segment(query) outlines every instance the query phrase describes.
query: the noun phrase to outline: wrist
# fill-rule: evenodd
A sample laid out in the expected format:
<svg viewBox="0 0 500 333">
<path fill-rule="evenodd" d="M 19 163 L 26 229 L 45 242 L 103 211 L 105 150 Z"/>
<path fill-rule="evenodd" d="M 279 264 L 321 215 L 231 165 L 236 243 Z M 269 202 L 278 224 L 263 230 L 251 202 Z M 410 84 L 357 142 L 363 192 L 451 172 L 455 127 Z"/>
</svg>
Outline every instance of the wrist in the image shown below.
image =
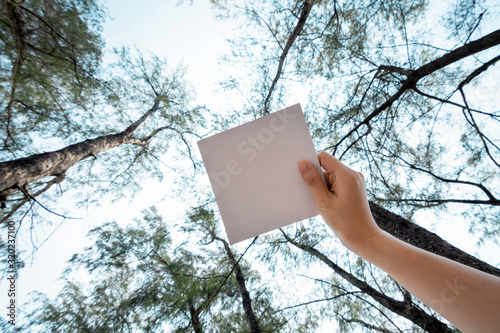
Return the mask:
<svg viewBox="0 0 500 333">
<path fill-rule="evenodd" d="M 378 227 L 375 227 L 370 230 L 366 230 L 363 236 L 350 239 L 341 239 L 342 242 L 349 250 L 366 259 L 372 254 L 377 252 L 381 244 L 383 244 L 387 237 L 392 237 Z"/>
</svg>

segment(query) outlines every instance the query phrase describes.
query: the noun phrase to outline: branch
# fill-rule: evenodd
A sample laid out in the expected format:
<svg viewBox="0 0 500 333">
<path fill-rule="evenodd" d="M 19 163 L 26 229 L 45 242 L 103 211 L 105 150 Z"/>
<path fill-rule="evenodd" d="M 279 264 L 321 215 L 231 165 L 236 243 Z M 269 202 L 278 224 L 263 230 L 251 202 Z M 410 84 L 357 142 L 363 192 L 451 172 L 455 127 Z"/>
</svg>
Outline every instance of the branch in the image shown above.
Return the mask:
<svg viewBox="0 0 500 333">
<path fill-rule="evenodd" d="M 498 201 L 492 193 L 482 184 L 473 182 L 455 179 L 448 179 L 435 174 L 431 171 L 417 166 L 406 161 L 406 160 L 399 156 L 393 155 L 398 159 L 405 163 L 409 168 L 426 173 L 439 180 L 448 183 L 454 183 L 458 184 L 469 185 L 477 187 L 483 191 L 487 195 L 491 202 L 496 202 Z"/>
<path fill-rule="evenodd" d="M 392 331 L 373 325 L 366 322 L 360 319 L 350 318 L 351 319 L 345 318 L 342 314 L 341 316 L 343 321 L 350 323 L 355 323 L 360 324 L 365 327 L 369 329 L 371 330 L 369 331 L 377 331 L 385 333 L 391 333 Z"/>
<path fill-rule="evenodd" d="M 231 270 L 227 275 L 226 277 L 217 290 L 212 297 L 208 300 L 207 304 L 204 308 L 203 310 L 208 309 L 210 305 L 225 284 L 236 268 L 236 265 L 239 265 L 239 263 L 248 250 L 256 241 L 258 237 L 257 235 L 245 250 L 233 266 Z"/>
<path fill-rule="evenodd" d="M 486 71 L 489 67 L 493 65 L 500 60 L 500 55 L 496 57 L 485 63 L 481 66 L 468 75 L 466 79 L 459 84 L 458 88 L 459 90 L 463 88 L 466 84 L 470 83 L 474 78 L 478 76 L 482 73 Z"/>
<path fill-rule="evenodd" d="M 377 198 L 378 201 L 404 202 L 420 202 L 434 204 L 432 205 L 427 205 L 423 207 L 441 205 L 439 204 L 451 203 L 474 204 L 482 204 L 487 205 L 500 206 L 500 200 L 496 199 L 492 200 L 485 200 L 463 199 L 391 199 Z"/>
<path fill-rule="evenodd" d="M 287 43 L 284 48 L 278 65 L 278 69 L 274 79 L 269 89 L 268 94 L 264 102 L 263 110 L 265 114 L 269 114 L 269 102 L 276 85 L 282 73 L 283 68 L 285 60 L 289 51 L 295 40 L 302 30 L 303 27 L 314 3 L 314 0 L 305 0 L 299 20 L 294 30 L 290 36 Z"/>
<path fill-rule="evenodd" d="M 5 197 L 32 182 L 48 176 L 62 174 L 75 164 L 89 157 L 94 156 L 104 151 L 126 143 L 134 143 L 144 145 L 140 140 L 132 137 L 133 133 L 147 121 L 157 110 L 159 106 L 158 98 L 151 109 L 125 130 L 119 133 L 101 136 L 94 139 L 89 139 L 66 147 L 56 151 L 37 154 L 14 160 L 4 162 L 0 162 L 0 198 Z"/>
<path fill-rule="evenodd" d="M 273 314 L 280 312 L 291 309 L 312 304 L 326 301 L 330 301 L 341 297 L 350 295 L 362 293 L 361 291 L 351 291 L 353 292 L 348 292 L 337 295 L 330 297 L 322 299 L 314 300 L 298 304 L 292 306 L 288 306 L 277 310 Z"/>
<path fill-rule="evenodd" d="M 398 331 L 402 333 L 401 329 L 400 329 L 387 314 L 375 305 L 364 298 L 355 294 L 354 293 L 355 298 L 356 298 L 363 302 L 368 304 L 371 307 L 375 309 L 393 325 Z M 298 275 L 321 283 L 325 283 L 331 286 L 341 290 L 345 292 L 349 291 L 342 287 L 321 279 L 310 277 L 302 274 L 298 274 Z M 375 279 L 372 274 L 372 277 L 375 281 L 376 284 L 377 282 Z M 400 285 L 396 283 L 398 286 Z M 381 290 L 380 286 L 379 289 Z M 372 267 L 371 264 L 370 267 Z"/>
<path fill-rule="evenodd" d="M 465 94 L 462 88 L 459 88 L 459 90 L 463 99 L 464 103 L 466 107 L 463 111 L 464 116 L 469 124 L 473 127 L 479 136 L 482 142 L 486 152 L 489 157 L 496 166 L 500 168 L 500 164 L 494 158 L 491 154 L 490 150 L 489 149 L 487 141 L 494 147 L 498 150 L 500 151 L 500 148 L 493 142 L 487 137 L 483 134 L 476 122 L 472 114 L 467 102 Z M 467 117 L 467 113 L 469 115 L 470 119 Z"/>
<path fill-rule="evenodd" d="M 226 252 L 226 254 L 230 262 L 234 269 L 235 275 L 242 299 L 242 303 L 247 321 L 249 325 L 251 333 L 260 333 L 263 331 L 260 327 L 254 311 L 252 307 L 252 301 L 249 293 L 246 286 L 245 276 L 244 275 L 238 260 L 237 262 L 231 249 L 227 241 L 215 235 L 214 239 L 222 243 Z"/>
<path fill-rule="evenodd" d="M 445 332 L 450 330 L 449 326 L 439 320 L 435 317 L 428 314 L 421 309 L 413 305 L 410 307 L 403 301 L 396 300 L 378 291 L 365 282 L 359 279 L 350 273 L 346 271 L 332 261 L 324 254 L 320 252 L 316 249 L 308 245 L 300 243 L 292 239 L 281 229 L 279 229 L 287 241 L 298 248 L 306 252 L 322 261 L 335 272 L 347 281 L 360 290 L 371 297 L 380 304 L 389 310 L 411 321 L 415 324 L 425 329 L 430 332 Z"/>
<path fill-rule="evenodd" d="M 408 77 L 412 74 L 412 71 L 400 67 L 387 65 L 381 65 L 377 68 L 380 70 L 383 70 L 389 72 L 393 72 L 401 74 Z"/>
<path fill-rule="evenodd" d="M 159 106 L 160 100 L 161 99 L 157 98 L 152 108 L 145 113 L 142 117 L 132 124 L 123 132 L 125 136 L 130 136 L 140 127 L 157 111 Z"/>
<path fill-rule="evenodd" d="M 414 88 L 419 80 L 428 75 L 451 64 L 477 53 L 497 45 L 500 44 L 500 30 L 497 30 L 477 40 L 473 41 L 445 54 L 439 58 L 432 61 L 411 72 L 411 73 L 403 83 L 396 93 L 394 94 L 381 105 L 369 114 L 343 137 L 332 147 L 334 156 L 340 144 L 348 138 L 362 126 L 364 125 L 368 125 L 370 121 L 381 113 L 386 109 L 391 107 L 393 103 L 403 95 L 406 91 Z"/>
<path fill-rule="evenodd" d="M 168 129 L 173 131 L 177 133 L 178 134 L 185 145 L 188 151 L 188 155 L 193 165 L 194 170 L 196 173 L 197 167 L 195 160 L 194 160 L 191 148 L 189 144 L 184 136 L 184 134 L 190 134 L 196 136 L 200 138 L 198 135 L 189 131 L 181 131 L 177 129 L 170 126 L 163 126 L 153 131 L 146 137 L 142 139 L 136 139 L 145 143 L 145 144 L 160 132 Z"/>
<path fill-rule="evenodd" d="M 500 277 L 500 269 L 493 266 L 467 253 L 447 242 L 437 235 L 422 227 L 402 217 L 387 210 L 373 202 L 369 202 L 372 215 L 375 221 L 379 227 L 393 236 L 405 242 L 421 249 L 441 256 L 468 266 L 481 271 Z"/>
<path fill-rule="evenodd" d="M 121 172 L 114 177 L 113 178 L 109 183 L 105 191 L 107 192 L 111 186 L 115 183 L 115 181 L 130 170 L 132 167 L 138 160 L 141 156 L 143 154 L 144 150 L 141 151 L 135 154 L 134 158 L 126 168 Z"/>
<path fill-rule="evenodd" d="M 10 139 L 15 145 L 15 141 L 12 136 L 10 129 L 12 118 L 12 106 L 15 96 L 17 88 L 17 75 L 26 58 L 26 44 L 24 39 L 23 24 L 19 14 L 16 9 L 17 8 L 16 4 L 11 1 L 3 0 L 2 3 L 6 14 L 9 20 L 9 24 L 11 31 L 16 43 L 16 47 L 17 55 L 11 71 L 12 73 L 12 79 L 11 77 L 12 84 L 10 92 L 10 101 L 6 107 L 7 113 L 6 136 L 4 143 L 4 149 L 8 149 Z"/>
<path fill-rule="evenodd" d="M 283 48 L 276 34 L 271 27 L 260 15 L 257 11 L 253 10 L 252 9 L 252 14 L 254 15 L 264 23 L 270 32 L 271 33 L 278 44 L 279 48 L 283 50 Z"/>
<path fill-rule="evenodd" d="M 447 99 L 439 98 L 439 97 L 428 94 L 415 87 L 413 90 L 414 91 L 419 94 L 430 99 L 433 99 L 445 104 L 449 104 L 457 107 L 463 109 L 465 108 L 465 106 L 455 102 L 451 101 Z M 474 112 L 477 112 L 482 113 L 482 112 L 478 110 L 474 110 Z"/>
<path fill-rule="evenodd" d="M 45 187 L 40 190 L 31 196 L 35 198 L 49 189 L 52 185 L 57 184 L 63 181 L 66 175 L 62 174 L 55 177 L 55 178 L 50 181 L 46 183 Z M 12 208 L 7 215 L 6 215 L 0 220 L 0 224 L 6 221 L 20 208 L 27 202 L 31 199 L 25 196 L 21 201 Z"/>
<path fill-rule="evenodd" d="M 55 215 L 63 218 L 64 219 L 83 219 L 81 218 L 69 217 L 65 215 L 60 214 L 53 211 L 42 204 L 24 188 L 20 188 L 20 191 L 25 195 L 28 200 L 32 200 L 48 212 Z"/>
</svg>

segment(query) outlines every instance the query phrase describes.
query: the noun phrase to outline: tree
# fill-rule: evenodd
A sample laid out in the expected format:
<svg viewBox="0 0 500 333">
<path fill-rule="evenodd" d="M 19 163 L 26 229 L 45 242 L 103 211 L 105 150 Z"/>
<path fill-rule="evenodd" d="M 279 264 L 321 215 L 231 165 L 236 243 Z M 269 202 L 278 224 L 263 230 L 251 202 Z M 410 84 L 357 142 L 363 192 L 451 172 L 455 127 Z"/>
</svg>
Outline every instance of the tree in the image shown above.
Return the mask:
<svg viewBox="0 0 500 333">
<path fill-rule="evenodd" d="M 226 260 L 229 264 L 234 275 L 240 292 L 242 305 L 244 310 L 247 322 L 251 332 L 281 331 L 286 321 L 281 318 L 272 316 L 274 311 L 269 301 L 261 296 L 258 304 L 266 311 L 258 315 L 255 311 L 255 302 L 253 302 L 247 287 L 247 278 L 249 274 L 244 272 L 245 268 L 239 263 L 246 251 L 241 256 L 237 261 L 235 254 L 226 240 L 220 236 L 220 231 L 217 227 L 217 220 L 213 211 L 209 211 L 205 207 L 201 206 L 195 208 L 190 215 L 189 224 L 183 228 L 184 231 L 191 234 L 195 232 L 199 233 L 203 239 L 202 244 L 205 246 L 215 243 L 220 244 L 223 255 L 225 254 Z M 246 248 L 248 249 L 255 242 L 257 238 Z"/>
<path fill-rule="evenodd" d="M 305 108 L 316 146 L 333 153 L 340 159 L 365 173 L 372 202 L 371 207 L 378 224 L 387 231 L 412 244 L 499 275 L 498 269 L 460 251 L 425 229 L 416 227 L 408 221 L 427 208 L 454 220 L 461 217 L 453 211 L 463 212 L 471 228 L 481 232 L 480 241 L 487 237 L 495 239 L 499 232 L 497 216 L 498 212 L 498 161 L 500 150 L 496 144 L 499 118 L 494 105 L 475 98 L 471 84 L 487 74 L 499 59 L 495 48 L 500 42 L 500 31 L 493 31 L 487 17 L 494 17 L 493 9 L 488 2 L 461 1 L 442 16 L 450 32 L 448 43 L 434 44 L 425 15 L 431 6 L 436 10 L 436 4 L 419 1 L 363 1 L 359 2 L 321 1 L 276 1 L 271 4 L 249 3 L 235 5 L 224 2 L 217 3 L 222 16 L 246 17 L 244 38 L 234 40 L 233 57 L 227 58 L 235 63 L 253 59 L 244 75 L 229 77 L 224 86 L 241 91 L 240 87 L 252 84 L 252 91 L 244 91 L 247 102 L 244 109 L 250 114 L 262 115 L 286 105 L 288 92 L 298 86 L 308 87 L 309 101 Z M 396 313 L 430 332 L 447 329 L 439 318 L 420 313 L 417 320 L 413 320 L 411 306 L 422 307 L 403 291 L 405 311 L 397 311 L 385 300 L 373 298 L 394 314 L 378 309 L 378 316 L 373 315 L 373 304 L 356 302 L 351 294 L 336 298 L 337 310 L 335 314 L 345 330 L 356 324 L 369 329 L 387 330 L 386 321 L 392 322 L 393 328 L 399 328 L 390 318 Z M 359 260 L 350 272 L 328 258 L 332 250 L 318 251 L 327 236 L 304 227 L 293 237 L 284 232 L 283 236 L 289 243 L 323 261 L 347 282 L 368 295 L 365 282 L 367 266 Z M 381 295 L 395 295 L 395 288 L 379 284 L 387 279 L 376 274 L 373 282 Z M 350 310 L 372 304 L 357 316 L 347 316 L 340 310 L 351 298 Z M 283 248 L 282 241 L 272 238 L 269 243 Z M 403 216 L 395 215 L 379 205 L 393 210 Z M 348 290 L 348 285 L 339 285 L 338 290 Z"/>
<path fill-rule="evenodd" d="M 195 125 L 201 121 L 200 108 L 192 106 L 192 90 L 183 77 L 184 69 L 168 70 L 166 61 L 155 56 L 147 57 L 137 52 L 135 56 L 128 49 L 117 50 L 115 54 L 116 62 L 106 66 L 101 65 L 103 43 L 99 33 L 104 11 L 94 2 L 85 0 L 73 2 L 57 1 L 31 1 L 19 3 L 7 0 L 2 3 L 2 41 L 5 41 L 1 56 L 6 66 L 2 67 L 3 119 L 0 131 L 4 136 L 0 167 L 0 202 L 2 209 L 1 222 L 14 218 L 18 220 L 36 204 L 52 213 L 49 198 L 55 195 L 54 186 L 64 180 L 74 187 L 105 181 L 105 186 L 96 186 L 95 190 L 123 190 L 123 186 L 138 187 L 137 174 L 147 172 L 160 179 L 157 153 L 181 143 L 187 151 L 181 153 L 191 155 L 191 149 L 185 135 L 194 135 Z M 49 152 L 37 150 L 32 142 L 44 140 L 54 140 L 61 149 Z M 123 163 L 114 163 L 117 159 Z"/>
<path fill-rule="evenodd" d="M 467 221 L 478 242 L 498 239 L 498 173 L 499 163 L 498 132 L 499 115 L 495 108 L 495 91 L 486 88 L 499 82 L 493 71 L 499 59 L 500 32 L 494 27 L 495 7 L 487 1 L 462 0 L 440 12 L 440 20 L 431 21 L 428 14 L 438 12 L 443 2 L 366 0 L 353 2 L 343 1 L 292 0 L 267 2 L 235 2 L 213 1 L 221 16 L 237 16 L 244 28 L 233 42 L 232 53 L 225 58 L 236 67 L 223 85 L 229 93 L 236 91 L 246 99 L 240 109 L 218 121 L 223 129 L 271 112 L 289 104 L 291 90 L 308 89 L 308 103 L 303 104 L 316 147 L 329 151 L 366 175 L 372 213 L 381 228 L 410 244 L 499 276 L 499 269 L 457 248 L 433 233 L 426 219 L 433 214 L 438 221 Z M 212 197 L 188 181 L 182 185 L 182 199 L 188 201 L 192 192 L 201 205 L 188 213 L 188 219 L 179 233 L 152 208 L 134 227 L 110 223 L 92 231 L 97 243 L 72 259 L 72 266 L 103 277 L 84 286 L 68 279 L 57 301 L 38 297 L 39 311 L 33 314 L 32 328 L 91 330 L 154 330 L 170 325 L 179 331 L 313 331 L 322 317 L 334 319 L 343 333 L 357 329 L 368 332 L 451 331 L 456 330 L 383 272 L 344 249 L 322 223 L 312 219 L 257 238 L 241 248 L 229 246 L 219 231 L 220 222 Z M 25 127 L 35 133 L 58 136 L 71 123 L 71 137 L 62 144 L 68 150 L 35 156 L 38 151 L 15 151 L 26 162 L 54 156 L 99 142 L 128 141 L 96 156 L 103 163 L 94 166 L 94 156 L 47 172 L 53 179 L 25 170 L 25 180 L 8 186 L 3 195 L 22 203 L 40 199 L 35 194 L 59 182 L 66 173 L 74 185 L 88 181 L 80 176 L 92 169 L 90 180 L 110 179 L 103 188 L 119 190 L 127 183 L 135 185 L 132 175 L 146 172 L 162 177 L 159 168 L 147 158 L 163 152 L 173 135 L 185 146 L 183 158 L 198 165 L 184 134 L 194 133 L 202 112 L 188 112 L 189 91 L 178 73 L 165 76 L 160 58 L 134 57 L 124 50 L 117 53 L 119 59 L 112 72 L 92 61 L 70 67 L 81 58 L 66 56 L 47 74 L 41 61 L 34 68 L 44 75 L 35 86 L 40 101 L 57 101 L 54 113 L 44 113 L 45 126 Z M 4 1 L 3 25 L 10 68 L 4 72 L 5 110 L 6 151 L 11 155 L 24 141 L 16 129 L 24 112 L 35 112 L 34 103 L 17 103 L 21 84 L 31 87 L 18 71 L 28 69 L 28 56 L 52 56 L 51 52 L 28 51 L 27 23 L 30 19 L 48 31 L 50 42 L 64 35 L 55 28 L 56 17 L 42 20 L 26 11 L 27 5 Z M 100 18 L 84 1 L 80 5 L 53 6 L 85 25 L 86 17 Z M 52 88 L 66 76 L 84 78 L 77 70 L 88 67 L 85 84 L 75 79 L 59 89 L 39 89 L 47 80 Z M 314 284 L 314 290 L 291 289 L 290 273 L 301 270 L 300 279 Z M 92 41 L 100 40 L 93 29 L 82 29 Z M 20 161 L 3 164 L 10 173 Z M 124 155 L 130 159 L 125 167 L 120 162 Z M 14 204 L 8 208 L 11 214 L 20 209 Z M 47 35 L 33 35 L 35 41 Z M 168 134 L 162 141 L 155 138 Z"/>
<path fill-rule="evenodd" d="M 201 318 L 203 312 L 212 300 L 225 273 L 216 266 L 207 267 L 200 256 L 183 248 L 173 246 L 171 236 L 161 216 L 153 208 L 146 212 L 142 220 L 135 220 L 135 225 L 121 226 L 115 222 L 106 224 L 91 231 L 91 235 L 97 239 L 95 245 L 87 248 L 84 253 L 75 255 L 71 260 L 72 264 L 68 269 L 68 273 L 81 267 L 97 278 L 90 281 L 90 288 L 84 290 L 69 280 L 57 299 L 53 301 L 43 297 L 39 298 L 40 305 L 39 309 L 47 308 L 51 311 L 39 311 L 30 325 L 40 325 L 46 329 L 69 330 L 67 329 L 99 331 L 150 331 L 159 329 L 168 323 L 177 332 L 191 331 L 200 332 L 205 331 Z M 232 287 L 230 283 L 223 288 L 222 293 L 230 292 Z M 217 298 L 212 306 L 222 306 Z"/>
<path fill-rule="evenodd" d="M 227 332 L 284 331 L 288 322 L 278 314 L 274 315 L 265 291 L 260 291 L 259 300 L 251 305 L 260 313 L 248 309 L 250 297 L 247 287 L 258 282 L 258 275 L 240 258 L 236 261 L 234 252 L 227 246 L 225 254 L 206 247 L 190 251 L 193 244 L 185 243 L 175 247 L 169 230 L 170 228 L 154 207 L 145 212 L 142 220 L 136 220 L 134 225 L 120 226 L 115 222 L 106 224 L 89 232 L 96 240 L 95 244 L 72 258 L 68 273 L 84 269 L 88 270 L 90 281 L 86 287 L 67 278 L 64 287 L 56 299 L 50 300 L 40 293 L 36 300 L 38 306 L 31 317 L 30 328 L 54 331 L 69 330 L 98 332 L 115 331 L 153 331 L 168 328 L 176 332 L 203 332 L 208 331 Z M 205 227 L 216 228 L 210 212 L 199 210 L 192 216 L 190 224 L 202 223 Z M 235 300 L 242 297 L 243 305 Z"/>
<path fill-rule="evenodd" d="M 1 80 L 2 98 L 2 119 L 0 127 L 2 135 L 2 159 L 15 158 L 34 153 L 34 149 L 30 145 L 34 139 L 29 135 L 34 132 L 41 136 L 73 136 L 91 131 L 92 111 L 96 90 L 101 83 L 96 77 L 101 62 L 103 42 L 100 35 L 103 12 L 96 2 L 89 0 L 67 2 L 58 0 L 18 2 L 7 0 L 2 2 L 1 20 L 2 60 Z M 72 118 L 71 110 L 79 111 L 89 117 L 89 123 L 83 124 Z"/>
</svg>

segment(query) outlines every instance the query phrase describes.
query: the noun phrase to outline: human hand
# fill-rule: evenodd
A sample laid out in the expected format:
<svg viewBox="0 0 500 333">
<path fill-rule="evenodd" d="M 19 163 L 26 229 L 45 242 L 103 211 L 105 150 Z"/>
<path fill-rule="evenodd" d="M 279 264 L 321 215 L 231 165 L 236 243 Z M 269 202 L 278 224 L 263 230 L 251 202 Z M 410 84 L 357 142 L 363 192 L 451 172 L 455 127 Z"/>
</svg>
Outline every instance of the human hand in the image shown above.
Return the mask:
<svg viewBox="0 0 500 333">
<path fill-rule="evenodd" d="M 325 221 L 333 230 L 337 235 L 345 246 L 352 250 L 354 250 L 380 231 L 371 214 L 366 194 L 363 175 L 351 169 L 331 155 L 325 152 L 319 152 L 318 157 L 320 164 L 324 170 L 323 172 L 327 185 L 325 185 L 316 169 L 310 162 L 303 160 L 299 162 L 298 166 L 303 178 L 313 193 L 318 210 Z"/>
</svg>

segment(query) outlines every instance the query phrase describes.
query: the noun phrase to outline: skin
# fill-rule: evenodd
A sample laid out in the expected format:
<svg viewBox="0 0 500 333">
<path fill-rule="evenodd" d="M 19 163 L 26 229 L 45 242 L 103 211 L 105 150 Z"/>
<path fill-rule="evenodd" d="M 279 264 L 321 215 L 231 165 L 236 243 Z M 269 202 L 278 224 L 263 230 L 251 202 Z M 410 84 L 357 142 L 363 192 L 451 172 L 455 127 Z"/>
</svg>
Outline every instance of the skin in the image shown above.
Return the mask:
<svg viewBox="0 0 500 333">
<path fill-rule="evenodd" d="M 326 152 L 322 152 L 317 155 L 328 185 L 325 185 L 315 168 L 307 161 L 300 161 L 298 165 L 299 171 L 315 197 L 317 207 L 324 220 L 348 249 L 382 269 L 416 297 L 439 313 L 463 332 L 500 332 L 500 278 L 474 269 L 443 257 L 422 250 L 397 239 L 379 228 L 372 217 L 366 194 L 363 175 L 351 169 Z"/>
</svg>

